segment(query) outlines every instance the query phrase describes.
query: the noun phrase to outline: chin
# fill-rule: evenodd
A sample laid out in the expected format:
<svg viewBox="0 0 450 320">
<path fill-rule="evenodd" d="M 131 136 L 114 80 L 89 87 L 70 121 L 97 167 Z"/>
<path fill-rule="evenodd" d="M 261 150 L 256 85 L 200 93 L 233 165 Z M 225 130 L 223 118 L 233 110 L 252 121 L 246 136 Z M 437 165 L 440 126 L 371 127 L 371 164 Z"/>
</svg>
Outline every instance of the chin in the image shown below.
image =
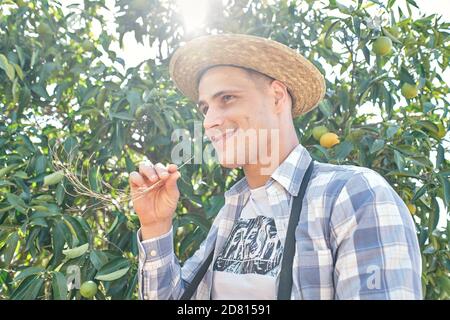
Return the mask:
<svg viewBox="0 0 450 320">
<path fill-rule="evenodd" d="M 232 169 L 238 168 L 242 166 L 242 164 L 232 163 L 228 163 L 230 162 L 225 163 L 221 161 L 219 162 L 221 166 L 225 168 Z"/>
<path fill-rule="evenodd" d="M 240 164 L 236 161 L 235 157 L 230 157 L 226 158 L 224 154 L 218 154 L 218 161 L 222 167 L 233 169 L 242 166 L 242 164 Z"/>
<path fill-rule="evenodd" d="M 246 157 L 242 157 L 236 156 L 236 151 L 234 151 L 227 155 L 226 153 L 217 152 L 218 160 L 218 161 L 223 167 L 231 169 L 242 167 L 250 162 L 248 160 L 248 154 Z M 247 151 L 242 151 L 242 154 L 246 154 Z"/>
</svg>

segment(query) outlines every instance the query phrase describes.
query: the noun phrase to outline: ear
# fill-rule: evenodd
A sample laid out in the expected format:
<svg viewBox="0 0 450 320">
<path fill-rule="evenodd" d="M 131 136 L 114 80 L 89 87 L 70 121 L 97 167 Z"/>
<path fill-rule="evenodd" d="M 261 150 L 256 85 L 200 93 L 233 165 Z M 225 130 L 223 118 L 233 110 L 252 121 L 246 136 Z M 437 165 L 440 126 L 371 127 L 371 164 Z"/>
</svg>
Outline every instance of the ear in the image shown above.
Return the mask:
<svg viewBox="0 0 450 320">
<path fill-rule="evenodd" d="M 289 102 L 290 98 L 286 85 L 282 82 L 278 80 L 274 80 L 271 84 L 272 92 L 274 98 L 274 102 L 275 112 L 277 113 L 281 113 L 285 108 L 289 108 L 291 107 Z"/>
</svg>

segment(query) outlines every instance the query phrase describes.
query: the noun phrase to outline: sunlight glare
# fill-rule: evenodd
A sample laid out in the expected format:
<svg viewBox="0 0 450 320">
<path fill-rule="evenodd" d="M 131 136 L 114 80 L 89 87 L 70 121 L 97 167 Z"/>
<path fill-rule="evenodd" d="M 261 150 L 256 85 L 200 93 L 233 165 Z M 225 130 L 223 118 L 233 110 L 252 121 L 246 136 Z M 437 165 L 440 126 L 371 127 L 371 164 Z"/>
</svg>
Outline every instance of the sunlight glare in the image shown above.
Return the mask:
<svg viewBox="0 0 450 320">
<path fill-rule="evenodd" d="M 203 25 L 205 21 L 205 17 L 207 6 L 207 0 L 177 0 L 177 3 L 181 11 L 186 29 L 187 32 L 193 31 L 198 28 L 199 28 Z"/>
</svg>

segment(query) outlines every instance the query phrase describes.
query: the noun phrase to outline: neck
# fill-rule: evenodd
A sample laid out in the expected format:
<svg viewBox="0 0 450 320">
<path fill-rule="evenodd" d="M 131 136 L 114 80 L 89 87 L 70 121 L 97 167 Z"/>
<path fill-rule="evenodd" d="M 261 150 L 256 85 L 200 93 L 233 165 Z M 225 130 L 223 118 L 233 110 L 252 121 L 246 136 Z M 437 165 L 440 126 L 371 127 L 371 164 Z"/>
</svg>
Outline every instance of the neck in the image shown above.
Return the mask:
<svg viewBox="0 0 450 320">
<path fill-rule="evenodd" d="M 280 135 L 279 141 L 281 142 L 278 148 L 272 148 L 269 144 L 267 155 L 264 159 L 258 158 L 258 162 L 254 164 L 247 164 L 243 166 L 244 173 L 246 177 L 249 188 L 254 189 L 263 186 L 270 178 L 272 174 L 287 157 L 291 152 L 291 151 L 300 143 L 294 129 L 289 135 Z"/>
</svg>

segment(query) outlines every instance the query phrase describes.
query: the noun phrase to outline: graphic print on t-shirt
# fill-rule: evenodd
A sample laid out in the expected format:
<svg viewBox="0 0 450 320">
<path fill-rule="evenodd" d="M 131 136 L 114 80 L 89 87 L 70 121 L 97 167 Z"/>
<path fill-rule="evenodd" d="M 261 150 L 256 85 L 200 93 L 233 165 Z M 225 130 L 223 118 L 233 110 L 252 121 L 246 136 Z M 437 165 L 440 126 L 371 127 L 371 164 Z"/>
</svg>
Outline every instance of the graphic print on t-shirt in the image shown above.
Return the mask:
<svg viewBox="0 0 450 320">
<path fill-rule="evenodd" d="M 218 257 L 214 265 L 214 271 L 221 271 L 239 274 L 247 274 L 251 273 L 256 274 L 277 276 L 282 256 L 281 242 L 277 236 L 276 227 L 273 218 L 266 217 L 260 215 L 255 218 L 249 219 L 239 219 L 235 224 L 221 253 Z"/>
</svg>

